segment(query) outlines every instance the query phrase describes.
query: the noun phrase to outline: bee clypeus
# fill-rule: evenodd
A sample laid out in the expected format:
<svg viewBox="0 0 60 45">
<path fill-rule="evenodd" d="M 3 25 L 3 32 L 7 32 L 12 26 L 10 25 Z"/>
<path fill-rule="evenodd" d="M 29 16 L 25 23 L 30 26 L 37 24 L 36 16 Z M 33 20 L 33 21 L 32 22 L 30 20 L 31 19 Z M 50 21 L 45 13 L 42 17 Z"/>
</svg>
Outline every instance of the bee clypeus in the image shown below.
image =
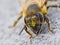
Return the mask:
<svg viewBox="0 0 60 45">
<path fill-rule="evenodd" d="M 51 5 L 53 6 L 49 5 L 51 6 L 47 6 L 47 1 L 53 1 L 51 0 L 44 0 L 38 1 L 40 0 L 34 0 L 31 2 L 28 0 L 27 0 L 23 7 L 21 13 L 20 11 L 20 15 L 16 21 L 14 22 L 13 27 L 15 27 L 19 20 L 23 17 L 24 18 L 24 22 L 25 24 L 21 32 L 24 30 L 30 35 L 30 39 L 32 37 L 32 33 L 28 31 L 28 28 L 35 34 L 37 35 L 41 30 L 43 24 L 45 24 L 45 21 L 48 25 L 48 31 L 53 32 L 53 31 L 50 27 L 50 22 L 48 18 L 48 8 L 51 7 L 60 7 L 56 5 Z"/>
</svg>

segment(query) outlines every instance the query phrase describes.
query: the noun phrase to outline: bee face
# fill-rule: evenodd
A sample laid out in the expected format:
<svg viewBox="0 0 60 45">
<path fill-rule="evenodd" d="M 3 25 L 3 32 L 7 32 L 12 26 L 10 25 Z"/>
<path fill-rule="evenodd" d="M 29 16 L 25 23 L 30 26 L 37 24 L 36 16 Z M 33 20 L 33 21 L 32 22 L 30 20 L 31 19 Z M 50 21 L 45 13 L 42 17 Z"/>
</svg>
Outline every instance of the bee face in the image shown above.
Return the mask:
<svg viewBox="0 0 60 45">
<path fill-rule="evenodd" d="M 39 31 L 41 29 L 43 21 L 43 17 L 42 14 L 38 13 L 37 14 L 30 16 L 25 17 L 24 19 L 26 26 L 35 31 Z"/>
</svg>

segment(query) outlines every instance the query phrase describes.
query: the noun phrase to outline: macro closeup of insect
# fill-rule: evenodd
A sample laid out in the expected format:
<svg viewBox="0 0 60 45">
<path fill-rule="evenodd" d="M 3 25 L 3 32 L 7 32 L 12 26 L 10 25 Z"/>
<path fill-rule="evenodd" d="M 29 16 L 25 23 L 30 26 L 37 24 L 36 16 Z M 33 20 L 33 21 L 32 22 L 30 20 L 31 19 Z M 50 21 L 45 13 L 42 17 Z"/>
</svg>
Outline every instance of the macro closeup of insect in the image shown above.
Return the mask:
<svg viewBox="0 0 60 45">
<path fill-rule="evenodd" d="M 19 20 L 23 17 L 24 19 L 24 24 L 25 24 L 21 32 L 24 30 L 26 31 L 26 34 L 27 32 L 30 36 L 30 39 L 32 37 L 32 33 L 28 31 L 28 27 L 34 34 L 38 35 L 41 30 L 43 24 L 47 23 L 48 25 L 48 31 L 52 32 L 53 34 L 53 31 L 50 27 L 50 21 L 48 17 L 48 11 L 49 7 L 58 7 L 59 9 L 60 6 L 56 5 L 53 5 L 47 6 L 47 2 L 50 1 L 57 1 L 55 0 L 39 0 L 41 1 L 37 0 L 27 0 L 22 8 L 22 10 L 19 15 L 18 19 L 16 20 L 12 26 L 13 27 L 15 27 Z"/>
</svg>

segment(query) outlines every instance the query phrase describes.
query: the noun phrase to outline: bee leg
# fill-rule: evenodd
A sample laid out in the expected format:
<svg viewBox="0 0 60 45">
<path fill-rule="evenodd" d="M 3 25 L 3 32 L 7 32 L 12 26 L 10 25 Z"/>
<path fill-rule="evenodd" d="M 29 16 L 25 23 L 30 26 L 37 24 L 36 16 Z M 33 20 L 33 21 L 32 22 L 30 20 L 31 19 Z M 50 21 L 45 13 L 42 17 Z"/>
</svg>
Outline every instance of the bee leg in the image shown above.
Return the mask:
<svg viewBox="0 0 60 45">
<path fill-rule="evenodd" d="M 47 0 L 50 1 L 58 1 L 56 0 Z"/>
<path fill-rule="evenodd" d="M 44 18 L 48 25 L 48 30 L 53 33 L 53 30 L 51 30 L 50 25 L 50 24 L 49 20 L 47 16 L 44 16 Z"/>
<path fill-rule="evenodd" d="M 22 17 L 21 15 L 19 18 L 18 16 L 18 19 L 14 22 L 12 26 L 8 26 L 11 27 L 15 27 L 18 22 Z"/>
<path fill-rule="evenodd" d="M 13 27 L 15 27 L 18 22 L 22 17 L 21 15 L 19 18 L 18 16 L 18 19 L 14 22 Z"/>
<path fill-rule="evenodd" d="M 27 31 L 27 27 L 25 27 L 26 34 L 27 33 L 31 36 L 29 38 L 31 39 L 32 38 L 32 34 L 31 33 Z"/>
<path fill-rule="evenodd" d="M 60 5 L 56 5 L 58 4 L 54 5 L 47 6 L 47 10 L 48 9 L 51 7 L 60 8 Z"/>
<path fill-rule="evenodd" d="M 20 36 L 22 32 L 25 28 L 25 25 L 19 33 Z"/>
<path fill-rule="evenodd" d="M 51 30 L 49 21 L 48 23 L 48 27 L 49 31 L 53 33 L 53 30 Z"/>
</svg>

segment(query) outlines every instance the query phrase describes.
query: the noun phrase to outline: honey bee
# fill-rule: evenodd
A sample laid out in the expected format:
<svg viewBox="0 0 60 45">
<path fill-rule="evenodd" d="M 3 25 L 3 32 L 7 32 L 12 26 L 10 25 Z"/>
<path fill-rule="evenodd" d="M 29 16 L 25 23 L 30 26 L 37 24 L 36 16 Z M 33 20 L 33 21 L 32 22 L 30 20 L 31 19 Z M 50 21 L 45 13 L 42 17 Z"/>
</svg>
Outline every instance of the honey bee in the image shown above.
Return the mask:
<svg viewBox="0 0 60 45">
<path fill-rule="evenodd" d="M 28 31 L 27 27 L 28 28 L 35 34 L 38 35 L 41 30 L 43 24 L 45 24 L 45 21 L 48 25 L 48 31 L 53 32 L 53 31 L 50 27 L 50 21 L 48 17 L 48 8 L 51 7 L 60 7 L 56 5 L 48 6 L 47 7 L 47 3 L 48 1 L 52 1 L 53 0 L 44 0 L 38 1 L 40 0 L 34 0 L 31 2 L 30 3 L 31 0 L 27 0 L 23 7 L 21 12 L 19 13 L 19 17 L 18 18 L 14 23 L 12 26 L 13 27 L 15 27 L 19 20 L 23 17 L 24 18 L 24 22 L 25 24 L 21 32 L 24 30 L 30 35 L 30 39 L 32 37 L 32 33 Z M 56 0 L 54 0 L 54 1 L 55 1 Z"/>
</svg>

